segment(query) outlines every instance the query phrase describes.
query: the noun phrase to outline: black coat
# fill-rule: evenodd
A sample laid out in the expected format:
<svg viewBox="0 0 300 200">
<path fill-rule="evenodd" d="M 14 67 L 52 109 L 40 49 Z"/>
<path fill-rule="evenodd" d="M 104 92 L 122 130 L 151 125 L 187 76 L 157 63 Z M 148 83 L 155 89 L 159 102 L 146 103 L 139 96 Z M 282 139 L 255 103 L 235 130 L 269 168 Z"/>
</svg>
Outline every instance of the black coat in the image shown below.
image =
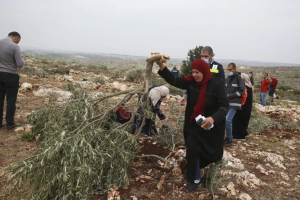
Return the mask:
<svg viewBox="0 0 300 200">
<path fill-rule="evenodd" d="M 189 182 L 194 182 L 197 158 L 200 162 L 200 168 L 205 167 L 211 163 L 221 160 L 223 156 L 223 149 L 225 130 L 225 119 L 229 108 L 229 104 L 225 90 L 225 86 L 224 81 L 219 78 L 214 76 L 207 84 L 206 93 L 205 117 L 212 117 L 214 120 L 214 128 L 206 131 L 194 122 L 190 122 L 190 118 L 194 111 L 193 110 L 197 102 L 200 89 L 196 82 L 187 82 L 181 77 L 175 77 L 166 67 L 157 73 L 166 80 L 170 84 L 176 87 L 187 90 L 188 96 L 185 114 L 184 133 L 185 142 L 187 149 L 187 177 Z"/>
</svg>

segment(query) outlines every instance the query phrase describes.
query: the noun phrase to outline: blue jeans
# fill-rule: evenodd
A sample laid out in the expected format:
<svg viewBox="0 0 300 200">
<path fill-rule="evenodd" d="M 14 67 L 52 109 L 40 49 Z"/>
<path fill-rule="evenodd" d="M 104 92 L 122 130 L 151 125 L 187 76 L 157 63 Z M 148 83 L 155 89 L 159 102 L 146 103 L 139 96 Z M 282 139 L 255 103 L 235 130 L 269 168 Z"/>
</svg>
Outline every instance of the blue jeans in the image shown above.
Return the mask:
<svg viewBox="0 0 300 200">
<path fill-rule="evenodd" d="M 236 112 L 236 110 L 231 108 L 230 110 L 229 108 L 228 114 L 226 116 L 226 138 L 231 139 L 233 138 L 232 131 L 232 123 L 234 116 Z"/>
<path fill-rule="evenodd" d="M 266 103 L 265 98 L 267 94 L 267 92 L 260 92 L 260 103 L 261 105 L 266 106 Z"/>
<path fill-rule="evenodd" d="M 195 181 L 200 181 L 201 177 L 200 170 L 200 163 L 198 158 L 197 162 L 195 176 Z"/>
</svg>

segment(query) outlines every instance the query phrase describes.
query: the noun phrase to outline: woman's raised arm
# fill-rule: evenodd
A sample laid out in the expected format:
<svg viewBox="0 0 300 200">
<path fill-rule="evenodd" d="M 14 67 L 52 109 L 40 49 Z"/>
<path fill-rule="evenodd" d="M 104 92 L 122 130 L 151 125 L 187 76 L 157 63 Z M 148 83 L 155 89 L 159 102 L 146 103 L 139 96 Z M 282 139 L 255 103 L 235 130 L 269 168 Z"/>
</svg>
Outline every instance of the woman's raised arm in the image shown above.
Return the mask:
<svg viewBox="0 0 300 200">
<path fill-rule="evenodd" d="M 163 63 L 156 62 L 158 63 L 160 69 L 158 73 L 161 77 L 165 79 L 165 81 L 169 83 L 171 85 L 178 88 L 183 89 L 187 89 L 189 84 L 188 82 L 181 77 L 175 77 Z"/>
</svg>

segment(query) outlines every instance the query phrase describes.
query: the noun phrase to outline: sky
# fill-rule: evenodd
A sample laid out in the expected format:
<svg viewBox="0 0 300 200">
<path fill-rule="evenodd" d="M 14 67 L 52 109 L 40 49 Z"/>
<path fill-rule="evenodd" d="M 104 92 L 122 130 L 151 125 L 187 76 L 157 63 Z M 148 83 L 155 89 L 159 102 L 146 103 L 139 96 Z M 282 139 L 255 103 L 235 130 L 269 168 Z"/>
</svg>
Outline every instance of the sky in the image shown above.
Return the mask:
<svg viewBox="0 0 300 200">
<path fill-rule="evenodd" d="M 148 56 L 152 52 L 158 52 L 168 55 L 172 58 L 185 58 L 189 50 L 201 45 L 213 47 L 216 59 L 233 59 L 300 64 L 300 0 L 294 0 L 154 0 L 27 0 L 0 0 L 0 38 L 5 38 L 10 31 L 18 31 L 22 38 L 19 44 L 21 48 L 37 48 L 47 50 L 60 50 L 97 53 L 110 53 L 140 56 Z"/>
</svg>

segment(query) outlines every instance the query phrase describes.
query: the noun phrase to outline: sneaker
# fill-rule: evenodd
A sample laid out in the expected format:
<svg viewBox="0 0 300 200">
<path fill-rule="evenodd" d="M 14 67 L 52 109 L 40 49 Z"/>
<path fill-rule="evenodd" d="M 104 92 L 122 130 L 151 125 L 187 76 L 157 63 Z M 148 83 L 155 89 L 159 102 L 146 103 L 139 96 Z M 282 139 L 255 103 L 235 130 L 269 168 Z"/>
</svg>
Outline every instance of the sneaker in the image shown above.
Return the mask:
<svg viewBox="0 0 300 200">
<path fill-rule="evenodd" d="M 232 143 L 232 139 L 226 138 L 225 137 L 224 144 L 225 145 L 231 145 Z"/>
<path fill-rule="evenodd" d="M 7 130 L 10 130 L 20 126 L 20 124 L 18 123 L 13 123 L 15 124 L 8 126 L 7 124 Z"/>
</svg>

